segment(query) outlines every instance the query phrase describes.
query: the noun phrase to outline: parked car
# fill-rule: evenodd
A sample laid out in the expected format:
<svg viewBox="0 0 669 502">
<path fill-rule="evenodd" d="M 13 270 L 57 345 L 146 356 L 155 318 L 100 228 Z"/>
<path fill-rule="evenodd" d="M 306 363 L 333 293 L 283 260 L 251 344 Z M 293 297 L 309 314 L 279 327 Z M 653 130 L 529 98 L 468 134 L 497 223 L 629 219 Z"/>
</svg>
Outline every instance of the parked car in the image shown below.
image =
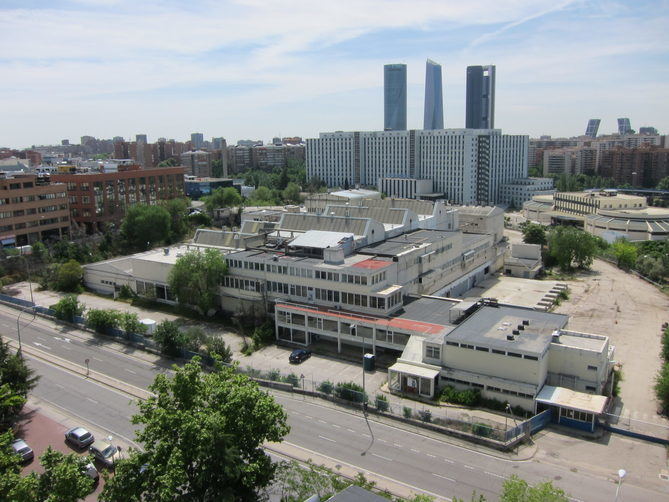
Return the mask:
<svg viewBox="0 0 669 502">
<path fill-rule="evenodd" d="M 93 463 L 88 463 L 85 467 L 83 474 L 87 476 L 93 480 L 96 484 L 99 480 L 99 473 Z"/>
<path fill-rule="evenodd" d="M 120 452 L 116 446 L 106 442 L 97 440 L 91 445 L 89 450 L 95 459 L 107 467 L 112 467 L 116 461 L 120 459 Z"/>
<path fill-rule="evenodd" d="M 311 351 L 303 349 L 296 349 L 292 351 L 289 357 L 289 363 L 300 363 L 307 359 L 311 356 Z"/>
<path fill-rule="evenodd" d="M 17 439 L 12 442 L 12 447 L 15 453 L 21 456 L 23 462 L 28 462 L 34 458 L 34 452 L 26 442 L 22 439 Z"/>
<path fill-rule="evenodd" d="M 75 427 L 65 432 L 65 440 L 73 445 L 78 448 L 82 449 L 86 447 L 91 445 L 95 440 L 94 436 L 89 431 L 82 427 Z"/>
</svg>

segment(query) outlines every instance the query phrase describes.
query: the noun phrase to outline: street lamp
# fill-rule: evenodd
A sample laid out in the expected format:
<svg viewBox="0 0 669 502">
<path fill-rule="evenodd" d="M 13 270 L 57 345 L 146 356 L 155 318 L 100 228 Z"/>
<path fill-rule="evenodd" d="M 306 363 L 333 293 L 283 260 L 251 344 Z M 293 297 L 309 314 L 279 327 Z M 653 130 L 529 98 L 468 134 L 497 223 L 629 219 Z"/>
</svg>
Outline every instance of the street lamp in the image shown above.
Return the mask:
<svg viewBox="0 0 669 502">
<path fill-rule="evenodd" d="M 619 497 L 621 490 L 622 481 L 626 474 L 626 471 L 623 469 L 619 469 L 618 472 L 618 478 L 619 476 L 616 492 L 614 501 L 617 502 L 619 499 Z"/>
<path fill-rule="evenodd" d="M 362 356 L 362 387 L 363 391 L 361 400 L 363 408 L 363 414 L 366 410 L 365 393 L 365 366 L 364 368 L 365 360 L 365 344 L 364 337 L 361 338 Z M 350 336 L 357 336 L 357 325 L 350 325 Z"/>
</svg>

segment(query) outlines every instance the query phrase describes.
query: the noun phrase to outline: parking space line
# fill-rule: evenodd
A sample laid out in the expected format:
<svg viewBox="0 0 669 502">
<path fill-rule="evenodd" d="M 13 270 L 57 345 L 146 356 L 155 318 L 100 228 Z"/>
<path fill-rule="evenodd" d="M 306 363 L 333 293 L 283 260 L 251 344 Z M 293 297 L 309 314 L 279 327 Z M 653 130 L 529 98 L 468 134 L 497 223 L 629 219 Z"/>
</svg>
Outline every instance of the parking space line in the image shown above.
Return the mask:
<svg viewBox="0 0 669 502">
<path fill-rule="evenodd" d="M 136 374 L 136 372 L 127 368 L 124 368 L 125 371 L 130 373 L 132 374 Z"/>
<path fill-rule="evenodd" d="M 431 458 L 436 458 L 436 456 L 428 453 L 426 453 L 427 456 Z"/>
</svg>

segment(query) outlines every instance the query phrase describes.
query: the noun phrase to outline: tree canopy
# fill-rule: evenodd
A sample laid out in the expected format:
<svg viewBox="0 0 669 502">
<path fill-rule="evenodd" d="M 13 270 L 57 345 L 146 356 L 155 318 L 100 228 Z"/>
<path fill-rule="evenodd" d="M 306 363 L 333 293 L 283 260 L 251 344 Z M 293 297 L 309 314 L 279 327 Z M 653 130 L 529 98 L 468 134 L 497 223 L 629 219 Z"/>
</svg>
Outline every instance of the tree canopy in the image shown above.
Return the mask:
<svg viewBox="0 0 669 502">
<path fill-rule="evenodd" d="M 611 250 L 617 261 L 617 265 L 621 268 L 626 269 L 630 269 L 635 265 L 637 258 L 637 247 L 625 239 L 618 239 L 611 245 Z"/>
<path fill-rule="evenodd" d="M 0 416 L 0 427 L 7 427 L 20 412 L 29 392 L 37 383 L 38 377 L 34 376 L 34 371 L 27 366 L 23 358 L 18 354 L 13 353 L 8 343 L 0 340 L 0 387 L 4 387 L 4 404 L 2 408 L 2 416 Z"/>
<path fill-rule="evenodd" d="M 214 190 L 211 195 L 202 198 L 206 208 L 211 214 L 215 209 L 220 208 L 236 207 L 242 204 L 242 198 L 239 192 L 234 187 L 219 187 Z"/>
<path fill-rule="evenodd" d="M 522 226 L 523 242 L 529 244 L 533 244 L 546 245 L 547 241 L 545 227 L 536 223 L 528 222 L 523 225 Z"/>
<path fill-rule="evenodd" d="M 170 216 L 169 242 L 178 242 L 187 234 L 189 229 L 188 212 L 190 205 L 189 199 L 183 198 L 173 198 L 161 202 L 161 206 L 167 210 Z"/>
<path fill-rule="evenodd" d="M 130 249 L 135 250 L 145 250 L 162 243 L 169 241 L 171 229 L 171 217 L 170 213 L 166 208 L 161 206 L 135 205 L 128 209 L 121 226 L 121 235 Z"/>
<path fill-rule="evenodd" d="M 656 189 L 663 190 L 669 190 L 669 176 L 662 178 L 657 185 Z"/>
<path fill-rule="evenodd" d="M 575 266 L 578 268 L 589 268 L 598 252 L 598 242 L 596 238 L 590 234 L 570 226 L 557 226 L 550 230 L 548 236 L 548 249 L 551 256 L 562 270 L 570 270 Z"/>
<path fill-rule="evenodd" d="M 553 486 L 550 481 L 537 484 L 533 486 L 529 484 L 524 480 L 515 475 L 513 475 L 503 483 L 502 492 L 500 498 L 500 502 L 568 502 L 569 499 L 563 490 Z"/>
<path fill-rule="evenodd" d="M 286 414 L 270 395 L 260 390 L 257 384 L 249 378 L 217 363 L 213 372 L 203 372 L 199 358 L 195 358 L 183 367 L 174 367 L 174 375 L 159 374 L 149 388 L 155 395 L 147 400 L 138 402 L 139 413 L 133 417 L 133 423 L 144 425 L 136 434 L 145 451 L 130 449 L 128 458 L 117 462 L 115 477 L 108 480 L 100 497 L 101 501 L 155 502 L 172 501 L 176 499 L 188 501 L 221 500 L 253 501 L 258 499 L 258 493 L 272 481 L 276 467 L 262 449 L 263 442 L 279 442 L 289 431 Z"/>
<path fill-rule="evenodd" d="M 177 259 L 168 276 L 169 287 L 181 305 L 194 305 L 199 308 L 202 314 L 207 314 L 208 311 L 217 307 L 217 300 L 220 286 L 224 277 L 227 273 L 228 268 L 223 256 L 218 250 L 209 248 L 202 251 L 193 249 Z"/>
<path fill-rule="evenodd" d="M 299 204 L 302 200 L 300 192 L 300 187 L 296 183 L 290 182 L 282 192 L 282 196 L 285 202 L 289 202 Z"/>
<path fill-rule="evenodd" d="M 54 275 L 53 287 L 57 290 L 67 292 L 75 292 L 79 290 L 83 276 L 83 270 L 81 266 L 77 261 L 71 259 L 65 263 L 58 265 Z"/>
</svg>

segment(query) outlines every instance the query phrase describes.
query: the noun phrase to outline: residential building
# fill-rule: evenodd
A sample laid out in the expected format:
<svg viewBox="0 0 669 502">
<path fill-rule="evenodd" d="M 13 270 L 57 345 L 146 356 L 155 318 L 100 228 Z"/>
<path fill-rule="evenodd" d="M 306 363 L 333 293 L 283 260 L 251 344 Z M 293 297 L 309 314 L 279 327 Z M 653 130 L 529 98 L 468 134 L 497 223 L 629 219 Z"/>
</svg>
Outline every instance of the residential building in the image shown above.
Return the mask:
<svg viewBox="0 0 669 502">
<path fill-rule="evenodd" d="M 196 150 L 194 151 L 188 151 L 181 154 L 181 166 L 183 166 L 185 173 L 202 178 L 212 177 L 212 164 L 213 158 L 211 153 L 203 150 Z"/>
<path fill-rule="evenodd" d="M 658 135 L 658 130 L 654 127 L 647 126 L 645 127 L 640 127 L 639 130 L 639 134 L 642 135 Z"/>
<path fill-rule="evenodd" d="M 466 123 L 465 127 L 469 129 L 494 129 L 495 95 L 495 65 L 487 66 L 467 66 L 466 95 Z"/>
<path fill-rule="evenodd" d="M 184 185 L 184 167 L 174 167 L 143 169 L 135 165 L 133 166 L 122 166 L 115 172 L 58 173 L 51 176 L 52 181 L 65 184 L 68 197 L 72 221 L 90 233 L 101 231 L 107 223 L 119 223 L 123 217 L 127 207 L 137 204 L 155 204 L 160 200 L 183 197 Z"/>
<path fill-rule="evenodd" d="M 527 176 L 527 136 L 502 134 L 500 130 L 443 129 L 439 130 L 428 130 L 320 133 L 319 138 L 307 140 L 307 174 L 309 178 L 317 176 L 331 186 L 378 186 L 380 178 L 399 178 L 432 179 L 435 192 L 444 194 L 444 198 L 458 204 L 496 204 L 499 200 L 500 186 L 511 180 Z"/>
<path fill-rule="evenodd" d="M 212 148 L 212 149 L 217 150 L 225 150 L 227 146 L 227 144 L 225 138 L 221 137 L 213 137 L 211 142 Z"/>
<path fill-rule="evenodd" d="M 517 179 L 501 185 L 500 190 L 500 203 L 515 208 L 521 208 L 525 202 L 532 200 L 533 196 L 546 194 L 549 195 L 555 193 L 553 178 L 535 178 L 534 177 Z"/>
<path fill-rule="evenodd" d="M 603 151 L 600 157 L 599 174 L 604 177 L 613 178 L 617 184 L 628 184 L 635 187 L 655 188 L 661 179 L 669 176 L 669 148 L 659 148 L 646 146 L 639 148 L 619 148 Z"/>
<path fill-rule="evenodd" d="M 59 239 L 69 235 L 70 227 L 70 215 L 66 187 L 63 183 L 51 182 L 49 175 L 42 175 L 38 176 L 34 174 L 0 172 L 0 242 L 3 247 L 15 247 L 31 244 L 37 241 L 45 241 L 51 238 Z"/>
<path fill-rule="evenodd" d="M 596 138 L 601 121 L 601 119 L 590 119 L 588 122 L 586 130 L 585 135 L 592 138 Z"/>
<path fill-rule="evenodd" d="M 202 133 L 191 133 L 191 148 L 194 150 L 199 150 L 203 148 L 204 146 L 204 137 Z"/>
<path fill-rule="evenodd" d="M 286 164 L 286 146 L 279 146 L 267 145 L 265 146 L 256 146 L 251 149 L 251 160 L 253 168 L 272 171 L 270 170 L 283 168 Z"/>
<path fill-rule="evenodd" d="M 378 190 L 390 197 L 415 199 L 418 198 L 432 198 L 443 197 L 443 194 L 438 194 L 433 192 L 433 181 L 429 179 L 401 178 L 379 178 L 378 183 Z"/>
<path fill-rule="evenodd" d="M 424 130 L 440 129 L 444 129 L 443 108 L 442 77 L 442 67 L 437 63 L 429 59 L 426 62 L 425 92 L 424 113 Z"/>
<path fill-rule="evenodd" d="M 185 196 L 193 200 L 198 200 L 203 196 L 211 195 L 212 192 L 218 188 L 233 187 L 233 180 L 228 178 L 200 178 L 190 175 L 184 175 L 184 190 Z"/>
<path fill-rule="evenodd" d="M 407 68 L 406 64 L 386 64 L 384 67 L 384 130 L 397 131 L 406 131 L 407 127 Z"/>
<path fill-rule="evenodd" d="M 618 132 L 620 136 L 624 136 L 629 134 L 633 134 L 634 132 L 631 127 L 629 118 L 619 118 L 617 119 L 618 125 Z"/>
</svg>

